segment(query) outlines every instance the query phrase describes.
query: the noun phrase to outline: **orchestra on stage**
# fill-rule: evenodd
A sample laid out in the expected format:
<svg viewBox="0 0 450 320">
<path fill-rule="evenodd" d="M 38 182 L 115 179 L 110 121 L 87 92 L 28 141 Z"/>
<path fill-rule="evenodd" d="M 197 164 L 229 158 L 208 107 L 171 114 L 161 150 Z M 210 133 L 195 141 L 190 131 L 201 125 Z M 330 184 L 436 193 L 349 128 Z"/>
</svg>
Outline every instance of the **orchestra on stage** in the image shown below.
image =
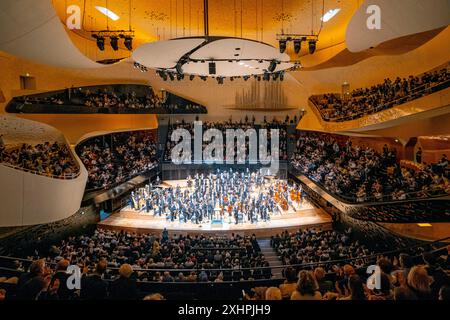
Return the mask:
<svg viewBox="0 0 450 320">
<path fill-rule="evenodd" d="M 210 223 L 253 223 L 270 221 L 271 216 L 285 212 L 291 208 L 295 209 L 302 204 L 302 191 L 300 185 L 275 178 L 262 175 L 260 171 L 250 173 L 248 169 L 244 172 L 238 172 L 231 170 L 218 170 L 214 173 L 205 174 L 197 174 L 192 178 L 188 177 L 186 187 L 174 186 L 165 187 L 148 184 L 144 187 L 135 190 L 131 193 L 130 204 L 133 210 L 160 217 L 165 217 L 168 221 L 191 222 L 195 224 Z"/>
</svg>

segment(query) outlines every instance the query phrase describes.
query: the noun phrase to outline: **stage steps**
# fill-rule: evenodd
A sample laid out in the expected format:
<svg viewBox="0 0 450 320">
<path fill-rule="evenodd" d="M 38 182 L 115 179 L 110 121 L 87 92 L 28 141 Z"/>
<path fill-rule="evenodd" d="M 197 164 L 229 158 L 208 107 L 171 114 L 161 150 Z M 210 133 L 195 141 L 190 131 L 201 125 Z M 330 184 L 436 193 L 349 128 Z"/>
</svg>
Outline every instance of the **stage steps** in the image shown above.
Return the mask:
<svg viewBox="0 0 450 320">
<path fill-rule="evenodd" d="M 283 266 L 277 255 L 275 251 L 272 247 L 270 243 L 270 239 L 259 239 L 257 241 L 262 253 L 265 257 L 265 258 L 269 263 L 270 267 L 274 268 L 275 267 L 279 267 Z M 283 278 L 282 273 L 283 268 L 279 268 L 275 269 L 272 269 L 273 278 L 278 279 L 279 279 Z"/>
</svg>

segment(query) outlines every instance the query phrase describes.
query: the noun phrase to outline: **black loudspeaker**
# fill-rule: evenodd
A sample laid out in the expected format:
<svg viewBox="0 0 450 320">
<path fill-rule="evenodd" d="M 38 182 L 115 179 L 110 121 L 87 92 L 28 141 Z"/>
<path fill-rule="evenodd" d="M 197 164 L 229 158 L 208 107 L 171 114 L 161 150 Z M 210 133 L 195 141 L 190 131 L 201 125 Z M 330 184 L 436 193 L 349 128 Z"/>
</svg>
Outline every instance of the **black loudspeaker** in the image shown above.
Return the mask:
<svg viewBox="0 0 450 320">
<path fill-rule="evenodd" d="M 214 62 L 210 62 L 209 65 L 209 74 L 211 75 L 215 75 L 216 73 L 216 63 Z"/>
</svg>

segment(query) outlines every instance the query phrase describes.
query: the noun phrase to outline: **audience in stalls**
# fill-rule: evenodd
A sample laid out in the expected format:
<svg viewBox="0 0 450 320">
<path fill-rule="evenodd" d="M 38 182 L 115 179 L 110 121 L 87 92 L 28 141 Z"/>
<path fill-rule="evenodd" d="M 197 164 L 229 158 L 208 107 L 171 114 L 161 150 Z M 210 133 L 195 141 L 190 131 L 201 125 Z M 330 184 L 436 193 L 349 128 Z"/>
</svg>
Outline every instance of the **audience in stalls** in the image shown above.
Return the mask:
<svg viewBox="0 0 450 320">
<path fill-rule="evenodd" d="M 126 132 L 114 133 L 104 136 L 91 138 L 78 145 L 76 149 L 79 156 L 88 171 L 88 180 L 87 189 L 106 188 L 122 182 L 134 176 L 145 172 L 157 166 L 157 152 L 155 132 L 149 131 L 136 131 L 134 132 Z"/>
<path fill-rule="evenodd" d="M 49 300 L 82 299 L 96 300 L 107 299 L 140 299 L 143 295 L 138 288 L 138 281 L 179 282 L 226 281 L 255 280 L 265 278 L 255 276 L 254 270 L 250 271 L 249 277 L 234 277 L 233 273 L 240 270 L 233 264 L 237 261 L 243 268 L 246 261 L 251 261 L 251 268 L 260 266 L 255 260 L 263 261 L 255 236 L 208 237 L 204 236 L 174 236 L 163 240 L 154 235 L 102 230 L 98 229 L 92 236 L 72 237 L 51 248 L 44 256 L 37 253 L 27 272 L 16 262 L 12 265 L 23 274 L 10 283 L 18 283 L 15 298 L 21 300 Z M 248 300 L 431 300 L 450 300 L 450 278 L 444 269 L 447 265 L 450 254 L 450 245 L 445 255 L 438 256 L 442 251 L 430 253 L 423 247 L 405 248 L 405 252 L 398 255 L 391 253 L 386 255 L 380 254 L 349 260 L 341 267 L 334 261 L 330 263 L 328 258 L 315 265 L 296 268 L 288 265 L 283 272 L 286 281 L 278 287 L 254 287 L 243 299 Z M 329 239 L 324 236 L 337 231 L 318 232 L 313 229 L 287 236 L 288 232 L 283 232 L 284 241 L 292 240 L 294 247 L 300 234 L 306 235 L 302 240 L 309 252 L 327 250 Z M 64 286 L 68 276 L 66 271 L 69 264 L 76 264 L 82 268 L 81 290 L 71 290 Z M 374 277 L 379 276 L 379 287 L 371 287 L 368 280 L 367 267 L 375 263 L 378 268 Z M 146 295 L 144 300 L 164 300 L 163 296 L 158 293 Z M 348 245 L 347 232 L 341 234 L 342 245 L 336 246 L 340 249 Z M 5 289 L 0 289 L 0 299 L 13 299 Z M 227 247 L 220 251 L 222 259 L 219 263 L 214 254 L 218 249 Z M 141 268 L 158 268 L 167 270 L 153 272 Z M 282 241 L 274 236 L 272 243 L 281 245 Z M 224 268 L 218 275 L 213 272 L 212 268 Z M 328 263 L 333 265 L 326 274 L 324 268 Z M 189 272 L 177 271 L 181 268 L 193 269 Z M 318 243 L 325 247 L 314 248 L 313 243 Z"/>
<path fill-rule="evenodd" d="M 78 173 L 79 169 L 67 145 L 55 142 L 53 144 L 49 142 L 45 142 L 41 144 L 33 145 L 24 143 L 18 148 L 8 148 L 5 146 L 0 145 L 0 162 L 9 165 L 15 166 L 27 171 L 32 171 L 43 175 L 62 178 Z"/>
<path fill-rule="evenodd" d="M 404 200 L 411 197 L 420 198 L 450 194 L 450 185 L 448 177 L 448 171 L 449 163 L 445 154 L 439 163 L 425 166 L 422 170 L 409 169 L 400 167 L 395 148 L 390 150 L 386 144 L 381 153 L 369 147 L 354 146 L 350 140 L 341 145 L 333 136 L 319 133 L 301 134 L 297 142 L 297 152 L 292 158 L 293 166 L 313 180 L 323 186 L 332 193 L 348 200 L 359 202 L 395 200 Z"/>
<path fill-rule="evenodd" d="M 209 121 L 202 122 L 202 129 L 204 134 L 209 129 L 217 129 L 222 132 L 224 145 L 223 154 L 224 161 L 228 160 L 227 149 L 226 130 L 229 129 L 237 130 L 241 129 L 245 132 L 250 129 L 255 129 L 259 141 L 259 134 L 258 129 L 267 129 L 267 150 L 271 151 L 271 129 L 279 129 L 279 159 L 283 161 L 287 161 L 287 140 L 288 136 L 286 126 L 297 122 L 296 117 L 291 121 L 288 115 L 284 121 L 285 122 L 279 121 L 275 118 L 271 121 L 267 121 L 265 116 L 261 124 L 257 124 L 254 115 L 251 120 L 246 116 L 244 120 L 234 121 L 230 118 L 228 121 L 208 122 Z M 172 149 L 177 145 L 178 141 L 172 141 L 171 137 L 173 132 L 178 129 L 184 129 L 189 131 L 193 144 L 194 134 L 194 122 L 185 122 L 183 118 L 182 122 L 177 122 L 171 125 L 169 129 L 167 143 L 166 142 L 165 161 L 172 161 Z M 245 155 L 245 161 L 249 161 L 249 139 L 246 138 L 245 145 L 240 146 L 240 152 Z M 238 153 L 237 146 L 235 143 L 235 156 L 234 160 L 238 160 Z M 208 143 L 203 141 L 202 150 L 204 150 Z M 190 160 L 194 159 L 193 153 Z M 199 121 L 197 117 L 196 121 Z"/>
<path fill-rule="evenodd" d="M 386 78 L 382 84 L 375 85 L 369 88 L 363 88 L 352 91 L 346 99 L 342 99 L 339 95 L 330 93 L 319 96 L 312 96 L 310 99 L 319 110 L 323 119 L 326 121 L 340 122 L 360 118 L 367 115 L 382 111 L 437 91 L 444 89 L 450 85 L 450 74 L 448 66 L 438 71 L 428 72 L 418 76 L 410 76 L 406 78 L 397 77 L 394 81 Z"/>
<path fill-rule="evenodd" d="M 69 264 L 78 265 L 83 272 L 79 297 L 86 300 L 113 299 L 139 299 L 139 292 L 136 281 L 165 282 L 209 282 L 236 281 L 258 279 L 270 279 L 272 275 L 270 269 L 255 270 L 260 267 L 268 267 L 268 263 L 261 252 L 255 236 L 242 236 L 236 235 L 217 237 L 200 235 L 196 236 L 176 236 L 164 239 L 152 234 L 139 234 L 121 231 L 111 231 L 98 229 L 90 236 L 71 237 L 50 248 L 48 253 L 36 254 L 35 259 L 31 265 L 28 272 L 23 274 L 18 281 L 18 299 L 32 300 L 37 299 L 75 299 L 78 293 L 59 284 L 68 282 L 66 271 Z M 22 270 L 20 263 L 9 267 Z M 166 269 L 167 271 L 160 271 L 151 269 Z M 222 269 L 221 273 L 212 269 Z M 54 266 L 53 270 L 47 266 Z"/>
<path fill-rule="evenodd" d="M 311 228 L 309 229 L 301 229 L 294 233 L 290 233 L 286 231 L 271 237 L 271 244 L 284 265 L 297 265 L 346 259 L 361 258 L 371 255 L 373 252 L 357 241 L 352 241 L 350 237 L 350 230 L 343 232 L 333 231 L 322 231 L 318 229 Z M 316 277 L 322 286 L 317 290 L 321 291 L 329 288 L 327 283 L 322 281 L 326 272 L 332 272 L 334 269 L 325 270 L 322 268 L 316 270 Z M 364 262 L 357 261 L 358 265 Z M 292 275 L 290 277 L 292 283 Z M 287 279 L 288 275 L 285 275 Z"/>
<path fill-rule="evenodd" d="M 148 109 L 153 109 L 162 108 L 171 111 L 203 112 L 207 110 L 203 106 L 188 104 L 182 105 L 172 104 L 167 102 L 167 95 L 163 97 L 156 95 L 152 89 L 147 89 L 145 94 L 143 93 L 139 95 L 136 91 L 131 91 L 127 93 L 116 92 L 110 88 L 98 88 L 96 91 L 88 88 L 69 88 L 63 93 L 43 97 L 37 96 L 16 98 L 16 100 L 21 101 L 25 104 L 40 104 L 63 105 L 80 105 L 95 108 L 105 108 Z"/>
</svg>

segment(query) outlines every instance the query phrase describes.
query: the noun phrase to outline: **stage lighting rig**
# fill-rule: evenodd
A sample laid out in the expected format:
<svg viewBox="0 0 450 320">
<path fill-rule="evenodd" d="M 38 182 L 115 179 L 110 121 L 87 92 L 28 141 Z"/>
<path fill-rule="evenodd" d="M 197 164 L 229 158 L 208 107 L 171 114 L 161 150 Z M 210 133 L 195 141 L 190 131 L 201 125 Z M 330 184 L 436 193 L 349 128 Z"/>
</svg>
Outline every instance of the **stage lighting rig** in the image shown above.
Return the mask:
<svg viewBox="0 0 450 320">
<path fill-rule="evenodd" d="M 286 51 L 287 45 L 289 42 L 293 42 L 294 51 L 297 55 L 301 52 L 301 48 L 303 43 L 308 43 L 309 51 L 310 54 L 314 54 L 316 50 L 316 45 L 319 39 L 319 35 L 310 34 L 312 35 L 294 34 L 277 34 L 277 39 L 279 42 L 280 48 L 280 52 Z"/>
<path fill-rule="evenodd" d="M 134 30 L 100 30 L 98 31 L 90 31 L 91 37 L 96 39 L 97 43 L 97 47 L 102 51 L 104 51 L 104 43 L 106 38 L 110 38 L 110 45 L 114 51 L 119 51 L 119 38 L 124 39 L 123 43 L 127 50 L 132 51 L 132 44 L 134 36 Z"/>
</svg>

